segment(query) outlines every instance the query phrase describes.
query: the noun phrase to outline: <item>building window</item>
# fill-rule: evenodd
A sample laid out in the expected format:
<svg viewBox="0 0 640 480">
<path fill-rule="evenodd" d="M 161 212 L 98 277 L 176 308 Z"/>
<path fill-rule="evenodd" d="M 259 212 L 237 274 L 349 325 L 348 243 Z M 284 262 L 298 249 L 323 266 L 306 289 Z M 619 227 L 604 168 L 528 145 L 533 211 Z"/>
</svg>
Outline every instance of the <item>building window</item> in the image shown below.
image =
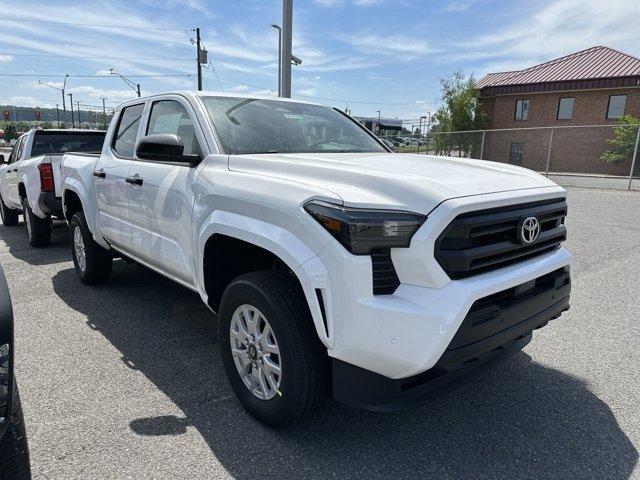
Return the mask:
<svg viewBox="0 0 640 480">
<path fill-rule="evenodd" d="M 516 103 L 515 115 L 514 119 L 517 121 L 526 121 L 528 117 L 529 103 L 529 99 L 524 99 L 520 100 L 517 100 Z"/>
<path fill-rule="evenodd" d="M 524 143 L 518 143 L 512 142 L 510 146 L 509 163 L 515 165 L 522 166 L 523 164 Z"/>
<path fill-rule="evenodd" d="M 613 119 L 620 118 L 624 115 L 627 97 L 627 95 L 611 95 L 609 98 L 609 102 L 607 112 L 607 119 Z"/>
<path fill-rule="evenodd" d="M 573 111 L 574 103 L 574 97 L 563 97 L 565 98 L 560 98 L 558 107 L 557 118 L 559 120 L 571 120 Z"/>
</svg>

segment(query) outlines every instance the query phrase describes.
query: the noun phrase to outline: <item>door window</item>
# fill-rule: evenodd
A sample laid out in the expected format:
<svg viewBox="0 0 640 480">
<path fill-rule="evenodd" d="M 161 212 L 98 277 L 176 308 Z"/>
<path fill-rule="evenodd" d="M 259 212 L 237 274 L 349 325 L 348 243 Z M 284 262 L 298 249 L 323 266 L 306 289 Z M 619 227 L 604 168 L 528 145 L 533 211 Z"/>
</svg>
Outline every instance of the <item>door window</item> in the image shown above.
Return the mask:
<svg viewBox="0 0 640 480">
<path fill-rule="evenodd" d="M 184 146 L 184 155 L 201 155 L 201 150 L 197 138 L 193 122 L 186 109 L 181 103 L 171 100 L 161 100 L 153 103 L 146 135 L 157 134 L 174 134 L 181 138 Z"/>
<path fill-rule="evenodd" d="M 140 104 L 124 108 L 121 114 L 116 132 L 114 138 L 112 146 L 115 151 L 119 156 L 127 158 L 133 158 L 138 129 L 140 122 L 144 106 L 143 104 Z"/>
</svg>

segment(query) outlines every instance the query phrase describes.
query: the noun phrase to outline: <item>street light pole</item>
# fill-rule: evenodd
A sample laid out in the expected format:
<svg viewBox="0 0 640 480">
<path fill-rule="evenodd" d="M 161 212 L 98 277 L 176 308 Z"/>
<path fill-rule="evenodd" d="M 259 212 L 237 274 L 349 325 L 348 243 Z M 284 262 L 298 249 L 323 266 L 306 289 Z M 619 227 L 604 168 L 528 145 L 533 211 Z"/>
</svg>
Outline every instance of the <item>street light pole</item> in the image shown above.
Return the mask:
<svg viewBox="0 0 640 480">
<path fill-rule="evenodd" d="M 79 101 L 76 101 L 77 108 L 78 124 L 79 128 L 82 128 L 81 120 L 80 103 Z"/>
<path fill-rule="evenodd" d="M 68 95 L 70 98 L 71 116 L 72 124 L 72 128 L 75 128 L 75 124 L 73 108 L 73 95 L 74 94 L 70 93 Z"/>
<path fill-rule="evenodd" d="M 59 108 L 59 104 L 56 104 L 56 108 L 57 124 L 58 129 L 60 126 L 60 121 Z"/>
<path fill-rule="evenodd" d="M 119 77 L 136 92 L 138 97 L 141 97 L 141 93 L 140 84 L 132 81 L 126 77 L 122 75 L 117 72 L 112 68 L 113 69 L 109 69 L 109 71 L 111 75 L 115 75 Z"/>
<path fill-rule="evenodd" d="M 106 130 L 106 111 L 105 102 L 106 98 L 102 97 L 101 97 L 103 109 L 103 129 Z"/>
<path fill-rule="evenodd" d="M 281 86 L 282 80 L 282 29 L 279 25 L 273 24 L 270 26 L 278 30 L 278 96 L 281 97 L 282 95 L 282 84 Z"/>
<path fill-rule="evenodd" d="M 291 98 L 291 79 L 292 39 L 293 5 L 293 0 L 283 0 L 283 11 L 282 32 L 281 43 L 282 45 L 280 57 L 281 73 L 281 96 L 285 98 Z"/>
<path fill-rule="evenodd" d="M 64 114 L 64 119 L 66 123 L 66 112 L 65 95 L 66 83 L 67 79 L 69 76 L 67 73 L 64 78 L 63 84 L 62 88 L 38 80 L 38 84 L 52 88 L 61 91 L 62 97 L 62 102 Z"/>
</svg>

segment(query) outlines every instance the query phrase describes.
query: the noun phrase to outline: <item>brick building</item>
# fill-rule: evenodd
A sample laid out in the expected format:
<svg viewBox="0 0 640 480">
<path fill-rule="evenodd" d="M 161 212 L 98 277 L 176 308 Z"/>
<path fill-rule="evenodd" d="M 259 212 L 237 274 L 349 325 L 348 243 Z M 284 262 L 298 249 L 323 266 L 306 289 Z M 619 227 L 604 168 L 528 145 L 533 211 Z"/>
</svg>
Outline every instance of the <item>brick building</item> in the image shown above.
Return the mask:
<svg viewBox="0 0 640 480">
<path fill-rule="evenodd" d="M 577 126 L 616 125 L 620 117 L 628 113 L 640 119 L 640 59 L 607 47 L 597 46 L 518 71 L 490 73 L 477 83 L 481 105 L 486 117 L 486 128 L 491 131 L 486 133 L 482 158 L 519 164 L 538 170 L 545 170 L 551 140 L 555 171 L 617 174 L 628 175 L 630 163 L 605 164 L 600 156 L 608 148 L 606 140 L 613 137 L 613 129 L 605 127 L 571 128 L 553 128 L 534 128 Z"/>
</svg>

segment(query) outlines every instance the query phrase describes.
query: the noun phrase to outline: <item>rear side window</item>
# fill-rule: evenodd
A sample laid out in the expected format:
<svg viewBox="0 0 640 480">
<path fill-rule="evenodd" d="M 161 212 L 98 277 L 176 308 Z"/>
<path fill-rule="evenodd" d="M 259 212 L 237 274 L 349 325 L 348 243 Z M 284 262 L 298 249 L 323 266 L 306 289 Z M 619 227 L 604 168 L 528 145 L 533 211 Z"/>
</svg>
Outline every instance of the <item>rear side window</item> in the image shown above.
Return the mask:
<svg viewBox="0 0 640 480">
<path fill-rule="evenodd" d="M 17 160 L 21 159 L 26 141 L 27 136 L 24 136 L 20 138 L 19 145 L 16 146 L 17 150 L 16 156 L 14 160 L 15 161 L 19 161 Z"/>
<path fill-rule="evenodd" d="M 112 146 L 116 153 L 120 156 L 127 158 L 133 158 L 138 129 L 140 122 L 144 106 L 143 104 L 140 104 L 124 108 L 120 116 L 119 122 L 115 134 Z"/>
<path fill-rule="evenodd" d="M 104 132 L 91 132 L 81 133 L 72 131 L 66 132 L 49 132 L 45 130 L 40 130 L 35 133 L 31 154 L 31 156 L 35 156 L 51 154 L 60 154 L 70 152 L 98 153 L 102 150 L 105 134 Z"/>
</svg>

